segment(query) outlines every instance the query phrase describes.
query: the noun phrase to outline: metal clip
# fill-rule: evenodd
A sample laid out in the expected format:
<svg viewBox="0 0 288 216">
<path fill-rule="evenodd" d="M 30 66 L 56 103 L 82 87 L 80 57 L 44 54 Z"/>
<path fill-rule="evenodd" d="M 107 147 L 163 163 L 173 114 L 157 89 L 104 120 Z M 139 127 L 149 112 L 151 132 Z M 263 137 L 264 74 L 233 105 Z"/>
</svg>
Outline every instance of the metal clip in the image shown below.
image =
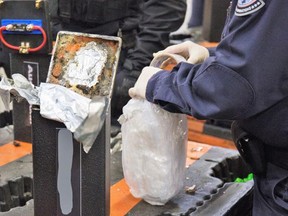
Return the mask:
<svg viewBox="0 0 288 216">
<path fill-rule="evenodd" d="M 26 31 L 30 31 L 29 32 L 33 30 L 34 26 L 33 24 L 28 24 L 26 27 Z"/>
<path fill-rule="evenodd" d="M 41 4 L 42 0 L 36 0 L 35 2 L 35 6 L 37 9 L 41 8 Z"/>
<path fill-rule="evenodd" d="M 20 45 L 19 53 L 24 54 L 28 54 L 29 53 L 30 43 L 28 42 L 21 42 L 21 47 Z"/>
<path fill-rule="evenodd" d="M 6 27 L 6 31 L 12 31 L 17 32 L 15 31 L 20 32 L 29 31 L 29 32 L 33 31 L 34 25 L 32 24 L 8 24 Z"/>
<path fill-rule="evenodd" d="M 13 25 L 12 24 L 8 24 L 6 27 L 7 32 L 8 31 L 12 31 L 13 29 Z"/>
</svg>

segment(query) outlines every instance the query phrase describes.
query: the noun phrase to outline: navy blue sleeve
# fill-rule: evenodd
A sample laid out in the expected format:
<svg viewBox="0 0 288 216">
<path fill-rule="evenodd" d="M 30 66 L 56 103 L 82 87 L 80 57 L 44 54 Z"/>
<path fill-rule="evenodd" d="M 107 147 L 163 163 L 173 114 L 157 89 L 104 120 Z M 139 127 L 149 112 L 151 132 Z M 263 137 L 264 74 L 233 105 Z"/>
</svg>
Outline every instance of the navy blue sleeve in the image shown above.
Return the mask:
<svg viewBox="0 0 288 216">
<path fill-rule="evenodd" d="M 146 98 L 151 102 L 158 104 L 168 111 L 186 113 L 201 119 L 211 118 L 218 119 L 243 119 L 254 115 L 270 107 L 288 96 L 288 56 L 287 51 L 288 45 L 287 41 L 288 35 L 288 16 L 286 16 L 288 5 L 288 1 L 280 0 L 266 0 L 264 7 L 253 13 L 243 16 L 232 15 L 225 28 L 224 37 L 216 48 L 215 56 L 210 57 L 202 64 L 195 65 L 186 63 L 181 63 L 172 70 L 171 74 L 166 71 L 161 71 L 156 74 L 149 80 L 146 93 Z"/>
<path fill-rule="evenodd" d="M 212 48 L 207 48 L 209 52 L 209 56 L 215 56 L 216 47 L 210 47 Z"/>
</svg>

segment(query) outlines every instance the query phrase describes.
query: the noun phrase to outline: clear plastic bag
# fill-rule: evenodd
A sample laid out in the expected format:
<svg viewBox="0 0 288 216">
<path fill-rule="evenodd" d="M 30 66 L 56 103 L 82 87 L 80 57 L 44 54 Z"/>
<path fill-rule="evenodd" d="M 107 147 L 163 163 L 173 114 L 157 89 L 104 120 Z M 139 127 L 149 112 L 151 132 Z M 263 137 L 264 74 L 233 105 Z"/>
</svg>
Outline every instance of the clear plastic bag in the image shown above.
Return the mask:
<svg viewBox="0 0 288 216">
<path fill-rule="evenodd" d="M 131 99 L 123 109 L 123 115 L 118 119 L 121 124 L 122 136 L 122 161 L 124 176 L 127 183 L 133 196 L 138 198 L 142 198 L 147 202 L 153 205 L 163 205 L 174 196 L 183 188 L 185 176 L 186 146 L 187 148 L 187 124 L 186 115 L 180 114 L 170 113 L 155 105 L 145 100 L 135 99 Z"/>
</svg>

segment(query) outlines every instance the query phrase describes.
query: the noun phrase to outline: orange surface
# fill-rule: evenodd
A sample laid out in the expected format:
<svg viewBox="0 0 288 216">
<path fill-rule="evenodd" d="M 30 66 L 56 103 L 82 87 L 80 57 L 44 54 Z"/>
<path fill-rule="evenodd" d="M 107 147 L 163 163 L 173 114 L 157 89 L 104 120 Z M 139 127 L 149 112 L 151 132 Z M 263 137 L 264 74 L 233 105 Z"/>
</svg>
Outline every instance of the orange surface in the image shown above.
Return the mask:
<svg viewBox="0 0 288 216">
<path fill-rule="evenodd" d="M 189 116 L 187 116 L 188 122 L 188 130 L 192 130 L 200 133 L 203 133 L 205 121 L 200 120 L 196 120 Z"/>
<path fill-rule="evenodd" d="M 203 46 L 208 48 L 215 47 L 220 43 L 216 42 L 210 42 L 205 41 L 198 43 Z"/>
<path fill-rule="evenodd" d="M 188 133 L 188 139 L 192 141 L 209 144 L 209 145 L 221 147 L 230 149 L 234 149 L 235 150 L 236 148 L 233 142 L 234 141 L 224 139 L 209 135 L 201 133 L 191 130 L 189 130 Z"/>
<path fill-rule="evenodd" d="M 233 149 L 235 150 L 236 148 L 233 141 L 229 139 L 226 139 L 215 136 L 209 135 L 204 133 L 204 126 L 206 121 L 204 120 L 198 120 L 190 116 L 187 116 L 188 122 L 188 140 L 197 142 L 199 143 L 203 143 L 208 144 L 213 146 L 217 146 L 226 148 Z"/>
<path fill-rule="evenodd" d="M 133 197 L 129 191 L 129 188 L 124 179 L 122 179 L 111 187 L 110 208 L 110 216 L 120 216 L 124 215 L 130 211 L 135 205 L 141 201 L 141 199 Z"/>
<path fill-rule="evenodd" d="M 110 216 L 123 216 L 127 214 L 131 209 L 141 201 L 141 199 L 134 198 L 129 191 L 129 188 L 124 179 L 122 179 L 111 187 L 111 193 L 110 212 Z M 209 150 L 212 146 L 207 145 L 189 141 L 188 143 L 187 150 L 187 155 L 186 166 L 188 166 L 195 162 L 197 160 Z"/>
<path fill-rule="evenodd" d="M 18 159 L 22 157 L 31 153 L 32 153 L 32 147 L 31 143 L 21 142 L 17 141 L 18 144 L 19 142 L 19 146 L 15 146 L 12 142 L 4 145 L 0 146 L 0 166 L 4 165 L 8 163 Z"/>
</svg>

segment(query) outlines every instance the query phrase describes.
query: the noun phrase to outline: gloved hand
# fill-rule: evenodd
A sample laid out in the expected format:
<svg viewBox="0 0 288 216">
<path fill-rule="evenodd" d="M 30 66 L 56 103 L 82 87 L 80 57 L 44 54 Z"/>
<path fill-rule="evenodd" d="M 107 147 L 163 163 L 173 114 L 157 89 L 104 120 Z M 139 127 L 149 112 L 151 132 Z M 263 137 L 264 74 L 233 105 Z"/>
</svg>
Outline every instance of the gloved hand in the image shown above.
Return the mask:
<svg viewBox="0 0 288 216">
<path fill-rule="evenodd" d="M 124 69 L 117 71 L 115 79 L 112 97 L 111 104 L 111 117 L 112 123 L 113 125 L 117 125 L 119 124 L 117 120 L 122 113 L 122 109 L 127 103 L 131 98 L 128 94 L 129 89 L 133 87 L 135 84 L 140 73 L 140 71 L 129 71 L 125 69 Z"/>
<path fill-rule="evenodd" d="M 194 64 L 203 62 L 205 59 L 209 57 L 209 53 L 208 49 L 191 41 L 187 41 L 180 44 L 170 46 L 163 50 L 158 52 L 160 52 L 174 54 L 178 54 L 182 56 L 186 59 L 188 63 Z M 157 55 L 157 54 L 158 53 L 154 54 Z"/>
<path fill-rule="evenodd" d="M 145 96 L 146 92 L 147 84 L 149 80 L 153 75 L 161 70 L 161 69 L 154 67 L 151 66 L 143 68 L 143 69 L 139 77 L 134 86 L 134 87 L 129 89 L 129 93 L 130 97 L 134 98 L 141 98 L 145 99 L 146 98 Z"/>
</svg>

